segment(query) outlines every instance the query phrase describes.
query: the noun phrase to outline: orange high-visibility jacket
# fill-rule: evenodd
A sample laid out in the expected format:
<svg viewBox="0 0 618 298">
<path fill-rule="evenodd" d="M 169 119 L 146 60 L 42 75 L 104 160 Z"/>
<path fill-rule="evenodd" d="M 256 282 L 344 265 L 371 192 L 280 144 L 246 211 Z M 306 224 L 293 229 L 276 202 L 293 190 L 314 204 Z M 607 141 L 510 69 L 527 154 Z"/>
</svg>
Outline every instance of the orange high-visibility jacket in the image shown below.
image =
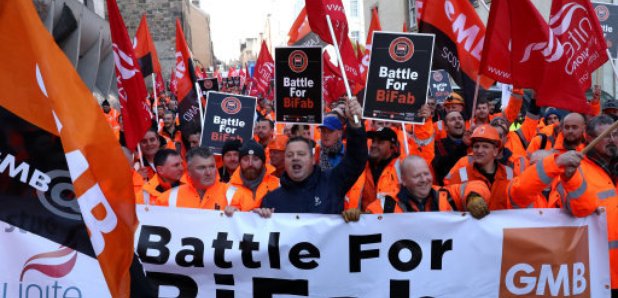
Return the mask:
<svg viewBox="0 0 618 298">
<path fill-rule="evenodd" d="M 443 187 L 435 185 L 432 187 L 438 196 L 430 199 L 438 200 L 439 211 L 467 211 L 467 197 L 473 192 L 479 195 L 489 204 L 490 192 L 486 185 L 480 181 L 471 181 L 464 183 L 451 185 Z M 398 198 L 396 193 L 387 195 L 387 196 L 381 195 L 367 207 L 367 211 L 373 214 L 380 214 L 384 213 L 385 204 L 389 198 L 395 200 L 395 206 L 392 213 L 403 213 L 404 209 Z"/>
<path fill-rule="evenodd" d="M 513 170 L 512 168 L 501 164 L 497 164 L 496 172 L 494 177 L 494 181 L 492 184 L 474 165 L 474 163 L 470 163 L 466 166 L 457 168 L 454 166 L 444 180 L 444 185 L 460 184 L 468 181 L 479 180 L 485 182 L 490 189 L 491 195 L 489 205 L 490 210 L 496 210 L 507 209 L 507 191 L 508 185 L 514 176 Z"/>
<path fill-rule="evenodd" d="M 155 174 L 151 179 L 144 184 L 140 190 L 135 192 L 136 198 L 136 204 L 154 205 L 157 200 L 163 193 L 171 188 L 171 185 L 164 182 L 159 178 L 158 174 Z M 180 184 L 185 184 L 187 180 L 185 175 L 183 175 L 180 180 Z M 159 189 L 163 188 L 163 191 L 159 191 Z"/>
<path fill-rule="evenodd" d="M 548 135 L 546 143 L 544 148 L 541 148 L 542 142 L 542 136 L 538 135 L 533 138 L 529 145 L 526 152 L 530 155 L 534 153 L 535 151 L 540 150 L 553 150 L 557 153 L 564 153 L 570 149 L 565 148 L 564 141 L 564 137 L 561 131 L 554 139 L 554 135 Z M 582 151 L 586 144 L 580 143 L 575 150 Z"/>
<path fill-rule="evenodd" d="M 507 139 L 503 147 L 509 149 L 514 157 L 523 156 L 527 156 L 526 150 L 530 142 L 536 133 L 536 128 L 538 121 L 538 115 L 527 114 L 524 121 L 520 127 L 520 128 L 515 131 L 510 131 L 507 135 Z"/>
<path fill-rule="evenodd" d="M 545 198 L 541 193 L 546 188 L 556 189 L 559 180 L 559 176 L 564 172 L 564 169 L 557 166 L 554 159 L 559 155 L 555 154 L 549 156 L 524 170 L 521 174 L 512 180 L 508 187 L 508 198 L 507 205 L 509 209 L 532 208 L 555 208 L 560 206 L 558 194 L 556 191 L 550 192 L 549 198 Z"/>
<path fill-rule="evenodd" d="M 578 170 L 570 179 L 566 181 L 562 180 L 566 193 L 566 197 L 562 204 L 572 215 L 579 217 L 583 217 L 591 215 L 599 207 L 604 207 L 607 217 L 609 255 L 610 261 L 611 289 L 618 289 L 618 198 L 617 189 L 610 175 L 606 172 L 593 161 L 585 157 L 582 161 Z"/>
<path fill-rule="evenodd" d="M 280 186 L 279 179 L 275 176 L 270 174 L 267 169 L 262 181 L 256 189 L 255 193 L 244 185 L 240 175 L 241 170 L 236 170 L 230 179 L 225 196 L 228 204 L 239 209 L 241 211 L 249 211 L 260 207 L 263 197 Z"/>
<path fill-rule="evenodd" d="M 156 205 L 162 206 L 188 208 L 195 208 L 219 210 L 223 210 L 227 205 L 227 201 L 225 198 L 225 194 L 229 185 L 218 181 L 218 176 L 214 184 L 207 188 L 203 196 L 201 198 L 198 192 L 195 188 L 190 180 L 185 184 L 173 188 L 167 191 L 160 196 L 156 203 Z"/>
<path fill-rule="evenodd" d="M 394 158 L 384 169 L 377 181 L 377 185 L 374 181 L 370 166 L 368 162 L 363 173 L 365 177 L 365 183 L 362 190 L 361 210 L 366 210 L 367 206 L 376 199 L 379 194 L 388 194 L 395 193 L 398 191 L 401 178 L 400 177 L 400 171 L 399 166 L 400 162 L 400 158 Z"/>
</svg>

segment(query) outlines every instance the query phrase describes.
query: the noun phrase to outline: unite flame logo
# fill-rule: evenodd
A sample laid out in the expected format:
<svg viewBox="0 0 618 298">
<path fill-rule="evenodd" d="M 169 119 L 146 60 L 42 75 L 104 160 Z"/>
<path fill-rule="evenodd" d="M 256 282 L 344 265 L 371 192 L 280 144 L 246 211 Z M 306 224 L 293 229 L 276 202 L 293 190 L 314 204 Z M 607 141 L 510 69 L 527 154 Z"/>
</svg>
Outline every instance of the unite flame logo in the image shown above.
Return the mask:
<svg viewBox="0 0 618 298">
<path fill-rule="evenodd" d="M 503 233 L 502 258 L 499 297 L 574 297 L 579 298 L 590 297 L 590 286 L 588 235 L 588 227 L 522 228 L 505 229 Z"/>
<path fill-rule="evenodd" d="M 121 50 L 120 50 L 116 44 L 113 44 L 113 54 L 115 65 L 123 80 L 127 80 L 132 78 L 139 71 L 133 62 L 133 59 Z"/>
<path fill-rule="evenodd" d="M 32 270 L 37 271 L 49 277 L 56 278 L 61 278 L 69 274 L 75 266 L 77 259 L 77 252 L 70 248 L 69 247 L 61 246 L 58 250 L 39 254 L 33 256 L 26 261 L 20 275 L 20 282 L 22 282 L 26 273 Z"/>
</svg>

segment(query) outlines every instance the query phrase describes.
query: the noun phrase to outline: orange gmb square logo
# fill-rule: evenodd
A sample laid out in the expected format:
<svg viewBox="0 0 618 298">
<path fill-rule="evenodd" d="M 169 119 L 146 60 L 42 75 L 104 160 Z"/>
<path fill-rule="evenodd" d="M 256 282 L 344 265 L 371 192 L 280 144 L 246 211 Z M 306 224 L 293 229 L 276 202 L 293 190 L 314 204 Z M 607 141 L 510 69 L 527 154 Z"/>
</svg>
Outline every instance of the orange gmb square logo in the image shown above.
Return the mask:
<svg viewBox="0 0 618 298">
<path fill-rule="evenodd" d="M 500 297 L 590 297 L 589 251 L 588 246 L 588 227 L 556 227 L 554 228 L 516 228 L 504 230 L 501 270 Z"/>
</svg>

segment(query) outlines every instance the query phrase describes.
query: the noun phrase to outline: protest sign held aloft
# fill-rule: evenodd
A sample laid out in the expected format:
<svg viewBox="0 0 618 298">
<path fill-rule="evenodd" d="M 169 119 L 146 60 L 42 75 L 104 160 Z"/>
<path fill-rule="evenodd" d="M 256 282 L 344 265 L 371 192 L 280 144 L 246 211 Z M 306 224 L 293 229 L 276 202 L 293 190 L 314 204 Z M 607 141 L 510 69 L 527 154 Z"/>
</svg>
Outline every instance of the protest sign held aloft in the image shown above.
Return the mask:
<svg viewBox="0 0 618 298">
<path fill-rule="evenodd" d="M 243 141 L 251 139 L 253 135 L 254 121 L 254 117 L 256 110 L 256 97 L 242 96 L 231 94 L 209 91 L 206 108 L 204 125 L 202 135 L 202 146 L 210 148 L 215 154 L 220 154 L 223 145 L 227 140 L 234 139 L 239 139 Z"/>
<path fill-rule="evenodd" d="M 275 49 L 275 76 L 276 104 L 275 109 L 277 122 L 288 122 L 297 123 L 320 124 L 322 121 L 322 69 L 321 48 L 317 47 L 283 47 Z"/>
<path fill-rule="evenodd" d="M 436 70 L 431 72 L 430 85 L 430 93 L 432 97 L 436 99 L 437 103 L 442 103 L 449 96 L 452 91 L 449 76 L 447 71 L 443 70 Z"/>
<path fill-rule="evenodd" d="M 219 91 L 219 86 L 218 79 L 216 78 L 207 78 L 205 79 L 199 79 L 198 82 L 202 92 L 202 94 L 205 98 L 209 91 Z"/>
<path fill-rule="evenodd" d="M 365 104 L 363 108 L 363 118 L 378 119 L 391 121 L 422 122 L 422 120 L 416 118 L 416 113 L 426 101 L 433 52 L 434 34 L 396 33 L 374 32 L 372 50 L 365 95 Z"/>
<path fill-rule="evenodd" d="M 618 59 L 618 5 L 614 5 L 606 3 L 593 3 L 594 8 L 596 15 L 599 20 L 607 45 L 607 46 L 610 51 L 612 59 Z"/>
</svg>

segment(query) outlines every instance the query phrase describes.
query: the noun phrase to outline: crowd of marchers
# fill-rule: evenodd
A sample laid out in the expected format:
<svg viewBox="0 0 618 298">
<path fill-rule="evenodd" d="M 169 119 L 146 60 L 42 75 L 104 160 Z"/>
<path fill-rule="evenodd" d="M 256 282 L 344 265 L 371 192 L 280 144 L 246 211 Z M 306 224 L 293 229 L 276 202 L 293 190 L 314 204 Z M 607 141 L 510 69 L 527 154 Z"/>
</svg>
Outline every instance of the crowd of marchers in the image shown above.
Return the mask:
<svg viewBox="0 0 618 298">
<path fill-rule="evenodd" d="M 329 105 L 321 125 L 276 124 L 271 100 L 260 99 L 254 129 L 254 138 L 250 140 L 228 140 L 219 155 L 212 154 L 207 144 L 200 144 L 200 129 L 179 129 L 176 100 L 163 95 L 156 110 L 158 122 L 146 133 L 139 144 L 141 156 L 125 150 L 133 170 L 133 184 L 138 204 L 172 207 L 221 210 L 230 217 L 236 212 L 253 212 L 268 218 L 274 213 L 304 213 L 341 214 L 346 222 L 358 220 L 364 214 L 440 211 L 466 212 L 479 220 L 494 210 L 530 208 L 563 208 L 576 217 L 587 216 L 603 208 L 607 215 L 612 283 L 612 288 L 618 288 L 618 199 L 616 184 L 618 176 L 618 129 L 609 133 L 584 154 L 581 150 L 618 120 L 618 100 L 609 100 L 601 104 L 598 89 L 589 102 L 589 115 L 536 106 L 535 94 L 515 88 L 505 108 L 484 97 L 478 99 L 471 118 L 466 120 L 464 99 L 455 91 L 440 105 L 431 96 L 419 112 L 424 123 L 408 124 L 362 119 L 362 107 L 357 98 L 343 98 Z M 122 144 L 122 118 L 105 100 L 102 107 L 106 117 Z"/>
</svg>

